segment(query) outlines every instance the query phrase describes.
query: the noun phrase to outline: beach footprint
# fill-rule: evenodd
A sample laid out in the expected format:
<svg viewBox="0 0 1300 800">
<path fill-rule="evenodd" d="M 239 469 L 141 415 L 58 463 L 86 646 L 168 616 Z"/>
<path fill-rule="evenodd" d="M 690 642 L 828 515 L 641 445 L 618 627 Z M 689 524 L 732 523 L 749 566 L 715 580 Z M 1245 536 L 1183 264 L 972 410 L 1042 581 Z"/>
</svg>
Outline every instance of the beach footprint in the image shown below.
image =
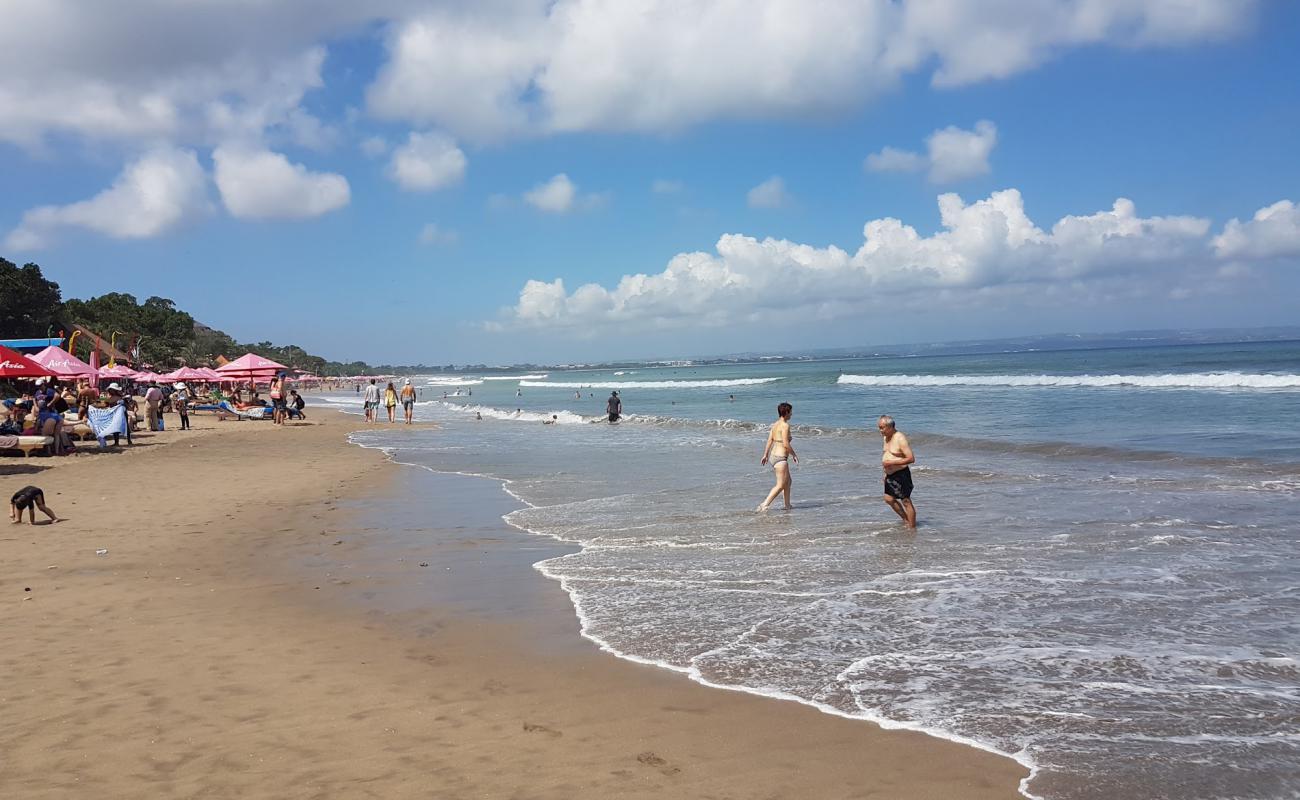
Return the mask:
<svg viewBox="0 0 1300 800">
<path fill-rule="evenodd" d="M 665 759 L 650 750 L 639 754 L 637 757 L 638 762 L 646 766 L 654 768 L 665 775 L 672 775 L 680 773 L 680 769 L 672 765 Z"/>
<path fill-rule="evenodd" d="M 551 738 L 558 738 L 563 735 L 561 731 L 539 724 L 524 722 L 523 729 L 525 732 L 543 734 Z"/>
</svg>

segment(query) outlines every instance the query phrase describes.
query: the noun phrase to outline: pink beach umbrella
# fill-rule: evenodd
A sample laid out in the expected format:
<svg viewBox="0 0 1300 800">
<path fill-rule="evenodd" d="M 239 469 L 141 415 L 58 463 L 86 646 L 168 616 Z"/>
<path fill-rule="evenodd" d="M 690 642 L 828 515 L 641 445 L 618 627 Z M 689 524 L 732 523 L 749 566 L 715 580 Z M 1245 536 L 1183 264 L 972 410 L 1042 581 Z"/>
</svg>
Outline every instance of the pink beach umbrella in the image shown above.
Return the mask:
<svg viewBox="0 0 1300 800">
<path fill-rule="evenodd" d="M 172 383 L 180 381 L 209 381 L 213 379 L 199 369 L 190 367 L 181 367 L 161 377 L 161 379 Z"/>
<path fill-rule="evenodd" d="M 32 360 L 43 365 L 61 379 L 71 379 L 91 376 L 96 374 L 96 370 L 73 355 L 56 346 L 52 345 L 29 357 Z"/>
<path fill-rule="evenodd" d="M 101 367 L 98 372 L 99 377 L 103 378 L 118 379 L 138 379 L 139 373 L 121 364 L 117 364 L 111 367 Z"/>
</svg>

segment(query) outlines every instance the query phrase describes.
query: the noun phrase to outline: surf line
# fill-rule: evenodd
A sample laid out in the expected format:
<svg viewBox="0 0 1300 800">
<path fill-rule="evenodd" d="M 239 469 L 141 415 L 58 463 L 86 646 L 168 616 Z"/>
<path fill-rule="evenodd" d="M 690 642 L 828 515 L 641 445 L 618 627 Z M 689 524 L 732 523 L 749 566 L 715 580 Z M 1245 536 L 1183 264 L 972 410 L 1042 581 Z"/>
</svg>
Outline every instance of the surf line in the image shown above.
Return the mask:
<svg viewBox="0 0 1300 800">
<path fill-rule="evenodd" d="M 496 481 L 505 493 L 523 506 L 500 517 L 506 525 L 527 535 L 547 537 L 563 543 L 576 546 L 578 550 L 569 554 L 536 562 L 531 566 L 545 577 L 558 583 L 568 596 L 580 625 L 580 635 L 597 646 L 599 650 L 626 661 L 665 669 L 683 674 L 692 681 L 711 688 L 733 691 L 806 705 L 829 715 L 872 723 L 885 730 L 909 730 L 1007 758 L 1026 768 L 1029 772 L 1019 783 L 1018 792 L 1028 800 L 1048 800 L 1029 791 L 1030 785 L 1039 773 L 1040 767 L 1026 751 L 1008 753 L 982 741 L 934 727 L 898 721 L 867 709 L 854 713 L 783 691 L 735 684 L 718 683 L 705 677 L 693 663 L 686 667 L 622 651 L 592 631 L 593 622 L 583 607 L 581 593 L 572 587 L 568 580 L 548 569 L 547 563 L 581 555 L 589 548 L 583 543 L 555 534 L 533 530 L 509 518 L 518 510 L 545 508 L 526 500 L 511 489 L 512 479 L 489 474 L 440 469 L 428 465 L 397 460 L 397 446 L 365 443 L 357 440 L 356 436 L 370 431 L 359 431 L 348 435 L 347 442 L 363 448 L 380 450 L 391 464 L 423 469 L 436 475 L 455 475 Z M 692 656 L 692 661 L 710 651 Z"/>
</svg>

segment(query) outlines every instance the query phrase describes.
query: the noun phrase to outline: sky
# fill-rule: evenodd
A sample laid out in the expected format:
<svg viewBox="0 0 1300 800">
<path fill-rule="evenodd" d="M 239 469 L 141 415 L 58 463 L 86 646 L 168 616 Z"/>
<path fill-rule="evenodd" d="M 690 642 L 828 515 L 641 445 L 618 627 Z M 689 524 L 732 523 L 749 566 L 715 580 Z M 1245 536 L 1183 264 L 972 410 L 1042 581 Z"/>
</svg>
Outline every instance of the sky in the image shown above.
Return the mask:
<svg viewBox="0 0 1300 800">
<path fill-rule="evenodd" d="M 0 0 L 0 257 L 37 264 L 71 298 L 117 291 L 160 296 L 241 340 L 296 344 L 331 359 L 391 363 L 544 363 L 694 356 L 1073 332 L 1300 324 L 1300 162 L 1295 145 L 1300 123 L 1300 4 L 1278 0 L 656 0 L 483 0 L 479 2 L 200 0 Z"/>
</svg>

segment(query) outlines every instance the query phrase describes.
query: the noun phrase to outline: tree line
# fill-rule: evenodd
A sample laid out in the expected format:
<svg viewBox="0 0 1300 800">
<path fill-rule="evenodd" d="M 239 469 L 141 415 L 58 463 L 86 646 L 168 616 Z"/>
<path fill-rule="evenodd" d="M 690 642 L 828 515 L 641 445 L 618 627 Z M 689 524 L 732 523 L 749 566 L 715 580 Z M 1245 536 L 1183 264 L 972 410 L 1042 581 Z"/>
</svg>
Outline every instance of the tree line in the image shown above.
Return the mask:
<svg viewBox="0 0 1300 800">
<path fill-rule="evenodd" d="M 74 323 L 100 335 L 104 344 L 113 344 L 121 351 L 131 353 L 139 365 L 145 365 L 157 371 L 168 371 L 179 366 L 215 366 L 218 356 L 234 358 L 248 351 L 297 369 L 320 375 L 356 375 L 375 371 L 363 362 L 338 363 L 312 354 L 295 345 L 278 346 L 270 342 L 240 343 L 224 332 L 196 322 L 190 314 L 176 307 L 172 300 L 155 296 L 140 302 L 130 293 L 113 292 L 87 299 L 63 299 L 59 284 L 44 277 L 37 263 L 19 265 L 0 257 L 0 339 L 71 336 Z M 83 335 L 76 338 L 73 354 L 87 361 L 95 342 Z"/>
</svg>

